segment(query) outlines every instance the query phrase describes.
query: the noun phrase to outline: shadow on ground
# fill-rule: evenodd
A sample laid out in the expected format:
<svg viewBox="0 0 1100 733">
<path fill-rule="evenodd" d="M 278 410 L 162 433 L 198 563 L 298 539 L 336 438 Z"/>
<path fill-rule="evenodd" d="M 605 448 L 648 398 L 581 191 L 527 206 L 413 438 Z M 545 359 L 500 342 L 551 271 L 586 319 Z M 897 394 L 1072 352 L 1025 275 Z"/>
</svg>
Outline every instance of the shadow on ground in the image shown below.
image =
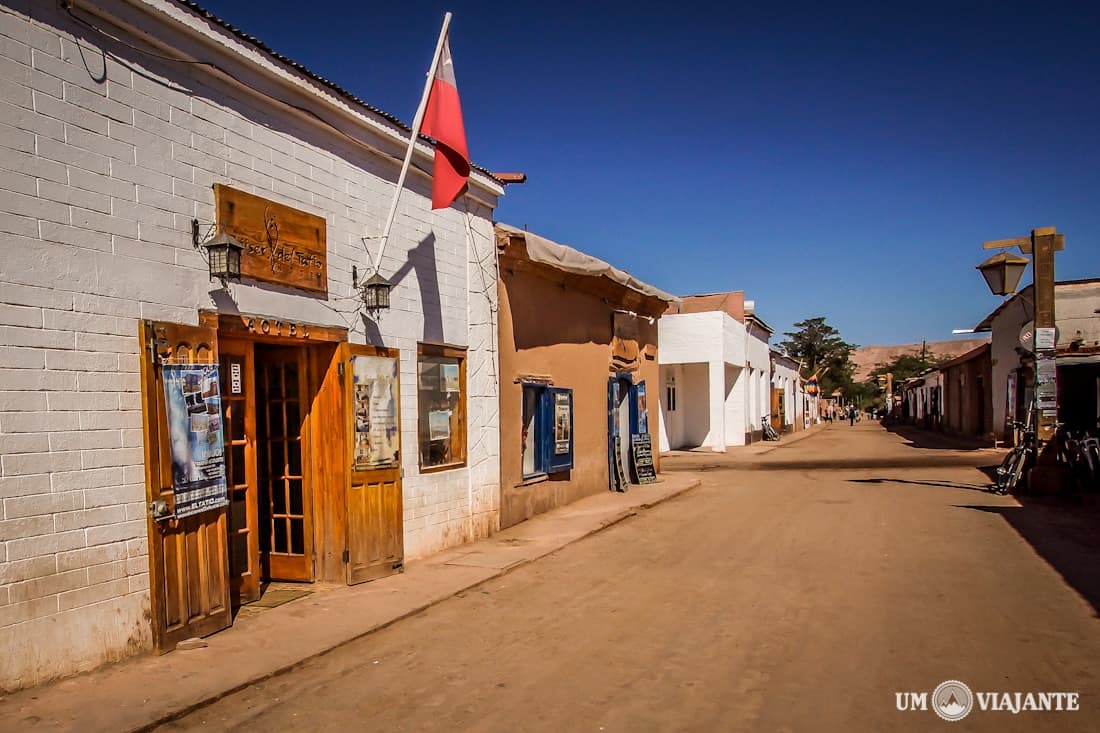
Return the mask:
<svg viewBox="0 0 1100 733">
<path fill-rule="evenodd" d="M 1018 497 L 1023 506 L 967 505 L 955 505 L 959 508 L 999 515 L 1049 564 L 1060 574 L 1067 583 L 1091 605 L 1096 616 L 1100 618 L 1100 506 L 1095 497 Z"/>
<path fill-rule="evenodd" d="M 937 486 L 949 488 L 955 488 L 988 492 L 989 484 L 975 484 L 943 480 L 923 480 L 892 478 L 861 478 L 859 479 L 847 479 L 851 483 L 882 484 L 905 484 L 925 486 Z"/>
<path fill-rule="evenodd" d="M 906 445 L 913 448 L 928 449 L 979 450 L 992 447 L 989 442 L 981 439 L 967 436 L 957 436 L 924 429 L 914 425 L 896 422 L 880 421 L 884 428 L 889 432 L 897 435 L 907 441 Z"/>
</svg>

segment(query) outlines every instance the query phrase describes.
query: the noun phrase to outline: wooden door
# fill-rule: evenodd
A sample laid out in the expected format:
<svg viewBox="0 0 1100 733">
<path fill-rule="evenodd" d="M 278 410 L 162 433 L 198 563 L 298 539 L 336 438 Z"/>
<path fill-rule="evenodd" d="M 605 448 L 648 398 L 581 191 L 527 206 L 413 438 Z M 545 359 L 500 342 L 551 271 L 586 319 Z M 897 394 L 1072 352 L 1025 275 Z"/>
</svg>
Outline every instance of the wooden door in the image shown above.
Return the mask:
<svg viewBox="0 0 1100 733">
<path fill-rule="evenodd" d="M 399 572 L 403 566 L 403 510 L 400 457 L 399 371 L 398 352 L 394 349 L 348 344 L 343 344 L 341 358 L 345 366 L 346 461 L 349 468 L 346 499 L 347 513 L 347 583 L 355 584 Z"/>
<path fill-rule="evenodd" d="M 258 346 L 255 350 L 256 405 L 258 442 L 259 518 L 261 568 L 264 575 L 271 580 L 313 581 L 313 541 L 311 480 L 306 457 L 309 447 L 309 400 L 305 352 L 303 348 Z"/>
<path fill-rule="evenodd" d="M 231 602 L 236 606 L 256 600 L 260 597 L 261 576 L 259 559 L 257 451 L 253 345 L 251 341 L 222 339 L 219 343 L 222 405 L 225 418 L 223 422 L 227 479 L 230 502 L 228 516 L 228 541 Z"/>
<path fill-rule="evenodd" d="M 180 640 L 208 635 L 231 625 L 230 589 L 228 580 L 227 515 L 225 506 L 177 519 L 171 441 L 163 378 L 163 365 L 176 363 L 217 364 L 217 332 L 212 328 L 145 321 L 140 323 L 143 421 L 148 517 L 151 611 L 155 650 L 161 653 L 172 650 Z"/>
<path fill-rule="evenodd" d="M 783 429 L 784 417 L 784 389 L 772 387 L 771 391 L 770 422 L 772 427 L 777 433 L 781 433 Z"/>
</svg>

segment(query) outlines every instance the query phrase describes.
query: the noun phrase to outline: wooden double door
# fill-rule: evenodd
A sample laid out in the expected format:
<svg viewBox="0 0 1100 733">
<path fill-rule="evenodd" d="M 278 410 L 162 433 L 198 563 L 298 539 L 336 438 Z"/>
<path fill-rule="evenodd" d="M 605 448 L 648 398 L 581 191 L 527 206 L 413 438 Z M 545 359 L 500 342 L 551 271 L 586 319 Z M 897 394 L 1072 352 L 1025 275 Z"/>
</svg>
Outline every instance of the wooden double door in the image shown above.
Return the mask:
<svg viewBox="0 0 1100 733">
<path fill-rule="evenodd" d="M 397 352 L 340 343 L 280 343 L 220 334 L 214 327 L 143 322 L 142 339 L 148 358 L 142 361 L 149 519 L 151 587 L 154 639 L 158 651 L 169 651 L 182 639 L 210 634 L 231 624 L 233 607 L 259 598 L 264 583 L 270 580 L 360 582 L 397 572 L 403 564 L 403 520 L 400 463 L 358 471 L 352 454 L 353 356 L 357 354 L 391 360 L 396 390 Z M 170 443 L 174 435 L 165 406 L 162 365 L 177 362 L 218 365 L 227 505 L 176 520 Z M 394 424 L 399 426 L 397 393 L 393 392 Z"/>
</svg>

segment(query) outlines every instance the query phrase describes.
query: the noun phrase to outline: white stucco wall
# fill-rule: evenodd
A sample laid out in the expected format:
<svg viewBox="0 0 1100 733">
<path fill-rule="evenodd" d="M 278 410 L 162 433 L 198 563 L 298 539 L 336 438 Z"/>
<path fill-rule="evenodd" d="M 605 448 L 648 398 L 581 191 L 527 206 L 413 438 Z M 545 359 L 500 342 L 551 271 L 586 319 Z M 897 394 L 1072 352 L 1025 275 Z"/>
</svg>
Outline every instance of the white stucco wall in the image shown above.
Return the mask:
<svg viewBox="0 0 1100 733">
<path fill-rule="evenodd" d="M 4 100 L 0 107 L 0 228 L 5 242 L 0 253 L 0 500 L 0 688 L 18 687 L 123 656 L 150 645 L 148 574 L 138 337 L 140 318 L 196 324 L 200 307 L 350 328 L 354 343 L 368 338 L 350 287 L 352 263 L 366 276 L 368 258 L 361 238 L 380 233 L 403 151 L 401 129 L 270 61 L 266 56 L 174 3 L 149 0 L 145 11 L 115 0 L 102 0 L 102 11 L 141 20 L 149 34 L 195 58 L 215 60 L 256 93 L 201 66 L 174 64 L 132 51 L 74 23 L 54 2 L 17 2 L 0 24 Z M 395 280 L 391 309 L 377 322 L 375 341 L 400 349 L 406 557 L 411 559 L 487 533 L 496 527 L 499 477 L 495 262 L 491 219 L 500 186 L 476 173 L 471 196 L 448 210 L 430 211 L 430 179 L 413 172 L 380 271 Z M 204 232 L 214 219 L 212 184 L 221 182 L 322 216 L 327 220 L 329 297 L 317 299 L 279 288 L 232 283 L 227 293 L 208 281 L 206 262 L 191 243 L 190 220 L 198 217 Z M 417 466 L 416 348 L 418 340 L 468 346 L 468 467 L 422 477 Z M 313 111 L 343 129 L 343 133 L 278 103 L 276 98 Z M 144 40 L 114 27 L 111 32 L 140 47 Z M 417 154 L 417 165 L 431 167 L 427 145 Z M 162 11 L 187 27 L 163 22 Z"/>
<path fill-rule="evenodd" d="M 663 424 L 662 450 L 681 447 L 707 447 L 723 452 L 727 446 L 744 444 L 744 412 L 747 396 L 742 375 L 746 345 L 745 326 L 722 310 L 698 313 L 665 315 L 658 322 L 660 348 L 658 358 L 662 366 L 683 365 L 685 370 L 678 386 L 680 404 L 688 406 L 678 418 L 683 422 Z M 673 373 L 662 370 L 662 375 Z"/>
</svg>

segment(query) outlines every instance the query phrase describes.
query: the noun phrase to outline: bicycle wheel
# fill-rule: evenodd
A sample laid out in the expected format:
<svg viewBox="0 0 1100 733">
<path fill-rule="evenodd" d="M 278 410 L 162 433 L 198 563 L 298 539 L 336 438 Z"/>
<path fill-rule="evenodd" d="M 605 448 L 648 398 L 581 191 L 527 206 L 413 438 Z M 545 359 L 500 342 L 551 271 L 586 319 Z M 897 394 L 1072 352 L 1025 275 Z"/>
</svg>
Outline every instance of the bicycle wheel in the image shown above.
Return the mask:
<svg viewBox="0 0 1100 733">
<path fill-rule="evenodd" d="M 1029 455 L 1027 449 L 1022 449 L 1017 454 L 1011 470 L 1008 476 L 1008 481 L 1005 489 L 1003 493 L 1014 493 L 1020 485 L 1020 482 L 1023 477 L 1024 471 L 1028 463 Z"/>
</svg>

